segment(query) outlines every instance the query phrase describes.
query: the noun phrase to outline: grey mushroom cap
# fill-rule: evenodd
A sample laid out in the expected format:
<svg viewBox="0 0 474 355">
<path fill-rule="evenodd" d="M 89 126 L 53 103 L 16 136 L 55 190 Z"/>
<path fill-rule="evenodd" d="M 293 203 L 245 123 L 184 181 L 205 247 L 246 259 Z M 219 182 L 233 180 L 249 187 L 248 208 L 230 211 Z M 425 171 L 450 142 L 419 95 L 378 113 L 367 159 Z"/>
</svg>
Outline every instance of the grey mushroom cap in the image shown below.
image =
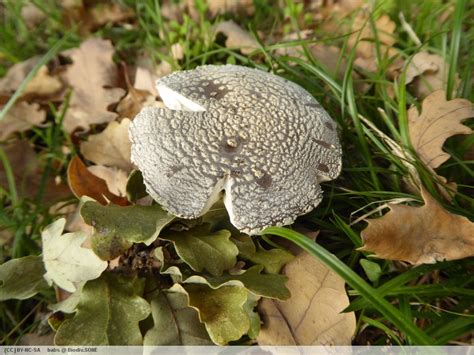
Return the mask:
<svg viewBox="0 0 474 355">
<path fill-rule="evenodd" d="M 170 213 L 183 218 L 197 218 L 206 212 L 224 191 L 224 202 L 232 224 L 241 231 L 248 234 L 255 234 L 269 226 L 279 226 L 291 224 L 295 218 L 310 211 L 322 201 L 321 181 L 332 180 L 339 175 L 341 168 L 341 149 L 335 123 L 314 98 L 303 88 L 281 77 L 255 69 L 232 65 L 206 65 L 193 70 L 173 73 L 157 81 L 157 88 L 167 108 L 145 107 L 134 119 L 129 130 L 132 146 L 132 161 L 142 173 L 148 193 Z"/>
</svg>

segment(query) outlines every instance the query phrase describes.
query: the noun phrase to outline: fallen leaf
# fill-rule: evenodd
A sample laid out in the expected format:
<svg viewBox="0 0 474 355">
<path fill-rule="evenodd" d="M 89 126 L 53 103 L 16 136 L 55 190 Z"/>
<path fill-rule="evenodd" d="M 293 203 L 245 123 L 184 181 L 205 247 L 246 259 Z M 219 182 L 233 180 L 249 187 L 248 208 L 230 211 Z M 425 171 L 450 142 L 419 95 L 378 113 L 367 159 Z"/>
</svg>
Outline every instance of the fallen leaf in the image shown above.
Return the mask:
<svg viewBox="0 0 474 355">
<path fill-rule="evenodd" d="M 350 345 L 352 336 L 355 330 L 356 324 L 354 313 L 340 313 L 350 304 L 345 289 L 345 284 L 343 280 L 319 261 L 309 254 L 302 253 L 284 267 L 284 273 L 288 278 L 287 286 L 291 293 L 291 298 L 284 302 L 265 298 L 261 300 L 259 310 L 263 321 L 263 325 L 257 338 L 259 345 Z"/>
<path fill-rule="evenodd" d="M 259 45 L 255 38 L 251 36 L 248 32 L 244 30 L 232 20 L 221 22 L 215 28 L 215 34 L 222 33 L 227 37 L 225 43 L 226 47 L 239 49 L 243 54 L 247 55 L 258 49 L 259 49 Z"/>
<path fill-rule="evenodd" d="M 230 13 L 234 15 L 249 16 L 253 15 L 255 11 L 253 0 L 209 0 L 206 2 L 207 6 L 207 11 L 211 19 L 221 14 Z M 193 0 L 187 0 L 188 11 L 193 19 L 199 19 L 199 13 L 196 6 L 196 2 Z"/>
<path fill-rule="evenodd" d="M 240 339 L 250 328 L 250 321 L 246 311 L 243 308 L 247 300 L 248 293 L 245 288 L 236 286 L 226 286 L 216 289 L 212 289 L 205 285 L 197 284 L 188 284 L 183 286 L 189 296 L 189 305 L 198 311 L 200 321 L 204 323 L 208 333 L 214 343 L 220 345 L 225 345 L 231 341 Z"/>
<path fill-rule="evenodd" d="M 104 205 L 109 204 L 109 201 L 115 204 L 123 206 L 128 205 L 128 201 L 126 198 L 115 195 L 108 190 L 106 182 L 103 179 L 99 178 L 89 171 L 85 165 L 79 157 L 76 156 L 70 160 L 67 172 L 69 186 L 71 190 L 77 198 L 81 198 L 82 196 L 86 196 L 90 197 Z"/>
<path fill-rule="evenodd" d="M 129 85 L 127 95 L 121 100 L 117 106 L 116 110 L 121 118 L 133 118 L 140 112 L 143 107 L 150 106 L 154 106 L 156 101 L 155 96 L 151 94 L 151 92 L 144 90 L 137 89 Z"/>
<path fill-rule="evenodd" d="M 168 231 L 162 235 L 160 235 L 160 239 L 172 241 L 179 256 L 185 262 L 194 270 L 200 272 L 205 270 L 215 276 L 222 275 L 223 271 L 231 269 L 235 265 L 238 252 L 236 245 L 230 241 L 231 232 L 224 230 L 211 233 L 206 226 L 200 226 L 186 231 L 175 232 L 173 231 Z"/>
<path fill-rule="evenodd" d="M 341 58 L 341 49 L 335 46 L 328 46 L 318 43 L 307 43 L 306 46 L 318 62 L 319 61 L 330 72 L 338 78 L 342 79 L 344 75 L 347 62 L 344 58 Z M 305 30 L 298 33 L 295 32 L 285 35 L 278 44 L 288 42 L 288 45 L 281 48 L 277 48 L 274 52 L 278 55 L 284 55 L 302 59 L 306 59 L 306 55 L 302 45 L 294 45 L 290 42 L 301 40 L 308 40 L 314 37 L 314 31 L 310 30 Z M 354 76 L 357 73 L 353 73 Z"/>
<path fill-rule="evenodd" d="M 474 106 L 470 101 L 463 99 L 446 100 L 446 93 L 443 91 L 437 91 L 425 98 L 422 103 L 422 110 L 420 115 L 415 107 L 410 108 L 408 112 L 408 121 L 409 134 L 412 145 L 418 155 L 425 164 L 432 168 L 438 167 L 451 157 L 450 155 L 442 150 L 443 143 L 451 136 L 459 134 L 469 134 L 473 131 L 468 127 L 461 124 L 462 121 L 474 116 Z"/>
<path fill-rule="evenodd" d="M 437 261 L 460 259 L 474 255 L 474 223 L 463 216 L 452 214 L 443 208 L 427 191 L 422 188 L 421 192 L 425 205 L 417 207 L 389 204 L 390 211 L 382 217 L 368 220 L 368 225 L 361 233 L 364 244 L 361 250 L 374 252 L 376 257 L 392 260 L 402 260 L 412 264 L 433 263 Z"/>
<path fill-rule="evenodd" d="M 81 232 L 69 233 L 62 235 L 66 221 L 64 217 L 47 226 L 41 233 L 43 249 L 43 260 L 46 271 L 44 277 L 50 285 L 54 282 L 56 285 L 69 292 L 74 292 L 77 287 L 73 284 L 98 278 L 107 267 L 107 262 L 103 261 L 96 256 L 92 250 L 80 247 L 88 237 L 85 233 Z"/>
<path fill-rule="evenodd" d="M 188 294 L 182 290 L 184 289 L 173 288 L 166 290 L 156 290 L 150 297 L 150 303 L 154 326 L 146 332 L 143 345 L 147 346 L 170 345 L 211 345 L 213 344 L 209 337 L 203 324 L 199 322 L 198 312 L 193 308 L 188 306 Z"/>
<path fill-rule="evenodd" d="M 43 277 L 45 271 L 43 261 L 40 256 L 26 256 L 24 257 L 12 259 L 0 265 L 0 301 L 4 301 L 10 299 L 27 299 L 33 296 L 42 290 L 48 287 Z"/>
<path fill-rule="evenodd" d="M 33 28 L 46 19 L 46 14 L 31 1 L 29 0 L 22 4 L 21 11 L 21 16 L 28 28 Z"/>
<path fill-rule="evenodd" d="M 65 75 L 65 80 L 73 89 L 68 109 L 64 118 L 64 127 L 67 132 L 72 132 L 77 128 L 89 129 L 90 125 L 104 123 L 115 120 L 117 114 L 108 110 L 108 106 L 118 102 L 124 94 L 124 90 L 120 88 L 116 87 L 118 79 L 117 68 L 112 59 L 114 49 L 110 41 L 93 38 L 83 42 L 80 47 L 66 51 L 63 55 L 70 57 L 74 63 L 67 68 Z"/>
<path fill-rule="evenodd" d="M 61 81 L 56 77 L 50 75 L 49 70 L 45 64 L 44 66 L 40 67 L 34 77 L 30 80 L 22 94 L 21 97 L 30 96 L 30 97 L 43 96 L 49 96 L 59 91 L 63 86 Z M 38 56 L 14 65 L 9 69 L 7 73 L 0 81 L 0 92 L 10 95 L 14 93 L 19 87 L 26 77 L 35 66 L 42 59 Z"/>
<path fill-rule="evenodd" d="M 131 121 L 128 119 L 124 119 L 120 122 L 110 122 L 102 133 L 90 135 L 86 142 L 82 142 L 80 148 L 81 152 L 86 159 L 91 161 L 96 164 L 116 167 L 128 172 L 132 169 L 132 166 L 130 158 L 131 152 L 131 144 L 128 132 L 128 128 Z"/>
<path fill-rule="evenodd" d="M 0 145 L 0 149 L 4 151 L 12 168 L 13 174 L 15 180 L 18 197 L 23 198 L 34 199 L 38 197 L 41 184 L 41 177 L 44 172 L 36 153 L 28 141 L 24 140 L 10 142 L 8 145 Z M 70 196 L 69 188 L 63 183 L 55 179 L 54 174 L 50 174 L 45 183 L 42 203 L 48 206 L 59 200 Z M 0 170 L 0 187 L 8 191 L 9 190 L 6 173 L 2 166 Z"/>
<path fill-rule="evenodd" d="M 412 84 L 415 95 L 420 98 L 424 98 L 434 91 L 446 89 L 446 85 L 448 65 L 444 58 L 437 54 L 431 54 L 425 51 L 423 51 L 414 55 L 407 67 L 406 72 L 406 84 Z M 454 91 L 456 89 L 460 82 L 459 76 L 456 74 Z"/>
<path fill-rule="evenodd" d="M 394 31 L 396 27 L 395 23 L 386 15 L 381 16 L 374 22 L 375 30 L 372 27 L 369 20 L 370 12 L 361 11 L 356 16 L 352 25 L 351 31 L 356 31 L 348 37 L 348 45 L 349 49 L 356 47 L 357 58 L 355 59 L 354 64 L 371 72 L 376 71 L 378 67 L 376 51 L 376 37 L 378 38 L 379 46 L 382 56 L 387 55 L 391 57 L 397 53 L 393 47 L 396 41 L 394 35 Z"/>
<path fill-rule="evenodd" d="M 95 232 L 92 238 L 92 246 L 97 255 L 105 260 L 111 260 L 115 258 L 131 247 L 133 243 L 145 243 L 147 246 L 154 242 L 164 227 L 173 221 L 175 217 L 169 214 L 158 205 L 148 206 L 140 206 L 138 205 L 123 207 L 111 205 L 103 206 L 96 202 L 92 201 L 86 201 L 81 209 L 81 214 L 87 224 L 94 226 Z"/>
<path fill-rule="evenodd" d="M 36 103 L 29 103 L 22 101 L 15 103 L 0 122 L 0 141 L 6 140 L 8 138 L 13 134 L 17 132 L 23 132 L 40 125 L 46 119 L 46 112 L 40 109 L 40 106 Z"/>
<path fill-rule="evenodd" d="M 110 192 L 118 196 L 122 197 L 126 196 L 126 188 L 128 179 L 128 175 L 125 171 L 112 167 L 108 167 L 101 165 L 88 166 L 87 169 L 99 178 L 105 181 L 108 189 Z"/>
<path fill-rule="evenodd" d="M 105 273 L 101 278 L 87 282 L 82 291 L 75 315 L 61 324 L 55 336 L 55 345 L 93 346 L 100 345 L 143 345 L 143 338 L 139 326 L 139 322 L 147 318 L 150 313 L 150 306 L 141 296 L 143 292 L 143 279 L 136 278 L 130 279 L 120 275 Z"/>
<path fill-rule="evenodd" d="M 112 24 L 125 21 L 134 17 L 135 15 L 133 11 L 130 7 L 123 6 L 119 4 L 115 3 L 100 3 L 89 9 L 88 14 L 92 23 L 92 29 L 108 24 Z"/>
</svg>

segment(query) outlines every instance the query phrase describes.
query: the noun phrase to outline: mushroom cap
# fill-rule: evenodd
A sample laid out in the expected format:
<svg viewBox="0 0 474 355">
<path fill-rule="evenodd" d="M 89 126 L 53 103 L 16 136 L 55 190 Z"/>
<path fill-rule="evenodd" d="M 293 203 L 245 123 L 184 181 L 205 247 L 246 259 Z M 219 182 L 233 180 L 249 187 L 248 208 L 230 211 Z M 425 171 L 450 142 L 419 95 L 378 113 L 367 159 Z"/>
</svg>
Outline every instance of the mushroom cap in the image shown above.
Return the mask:
<svg viewBox="0 0 474 355">
<path fill-rule="evenodd" d="M 183 218 L 196 218 L 204 214 L 219 197 L 222 190 L 225 191 L 224 202 L 232 224 L 243 233 L 254 234 L 269 226 L 280 226 L 292 223 L 297 216 L 309 212 L 322 201 L 322 192 L 319 182 L 336 178 L 341 171 L 341 150 L 335 123 L 314 98 L 303 88 L 281 77 L 255 69 L 233 65 L 205 65 L 189 71 L 176 72 L 157 80 L 157 88 L 167 108 L 145 107 L 134 119 L 129 130 L 132 143 L 132 162 L 141 170 L 148 193 L 170 213 Z"/>
</svg>

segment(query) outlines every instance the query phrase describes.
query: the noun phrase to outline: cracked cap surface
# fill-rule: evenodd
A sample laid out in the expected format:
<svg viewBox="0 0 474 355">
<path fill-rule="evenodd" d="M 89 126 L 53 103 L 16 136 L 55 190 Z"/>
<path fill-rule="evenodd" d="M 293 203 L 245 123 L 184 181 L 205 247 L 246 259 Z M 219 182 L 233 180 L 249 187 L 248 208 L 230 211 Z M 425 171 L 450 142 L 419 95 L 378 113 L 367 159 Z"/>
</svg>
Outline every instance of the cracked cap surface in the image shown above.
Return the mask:
<svg viewBox="0 0 474 355">
<path fill-rule="evenodd" d="M 313 97 L 301 87 L 278 76 L 255 69 L 232 65 L 217 66 L 208 65 L 189 71 L 175 72 L 157 81 L 158 90 L 168 108 L 144 108 L 136 117 L 130 126 L 130 136 L 132 143 L 132 161 L 142 173 L 148 193 L 170 213 L 183 218 L 198 218 L 219 198 L 220 191 L 225 190 L 224 201 L 232 224 L 243 233 L 254 234 L 269 226 L 280 226 L 292 223 L 297 216 L 308 212 L 321 202 L 322 192 L 319 182 L 336 178 L 341 171 L 341 150 L 335 123 Z"/>
</svg>

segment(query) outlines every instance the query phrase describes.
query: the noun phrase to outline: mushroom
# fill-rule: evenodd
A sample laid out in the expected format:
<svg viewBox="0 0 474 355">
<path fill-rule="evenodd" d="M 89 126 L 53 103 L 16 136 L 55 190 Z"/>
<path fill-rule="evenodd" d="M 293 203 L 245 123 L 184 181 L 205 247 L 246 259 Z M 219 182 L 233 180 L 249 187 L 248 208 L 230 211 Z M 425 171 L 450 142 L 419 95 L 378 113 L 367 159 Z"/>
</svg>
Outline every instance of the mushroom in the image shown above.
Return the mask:
<svg viewBox="0 0 474 355">
<path fill-rule="evenodd" d="M 135 117 L 129 129 L 132 145 L 132 161 L 142 173 L 147 190 L 151 197 L 171 213 L 182 218 L 196 218 L 204 214 L 220 197 L 224 190 L 224 202 L 232 224 L 241 231 L 248 234 L 256 234 L 268 226 L 279 226 L 291 224 L 298 216 L 307 213 L 319 204 L 322 199 L 320 182 L 335 179 L 341 171 L 341 150 L 335 123 L 317 101 L 303 88 L 285 79 L 263 71 L 235 65 L 204 65 L 193 70 L 176 72 L 157 80 L 157 88 L 166 108 L 146 107 Z"/>
</svg>

